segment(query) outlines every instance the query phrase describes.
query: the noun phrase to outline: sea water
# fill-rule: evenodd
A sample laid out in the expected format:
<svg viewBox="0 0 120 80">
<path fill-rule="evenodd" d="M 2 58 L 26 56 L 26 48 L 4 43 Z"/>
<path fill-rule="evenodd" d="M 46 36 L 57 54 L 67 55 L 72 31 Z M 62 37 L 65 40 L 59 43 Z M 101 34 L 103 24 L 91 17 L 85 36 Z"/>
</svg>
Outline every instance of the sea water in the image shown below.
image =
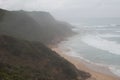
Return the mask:
<svg viewBox="0 0 120 80">
<path fill-rule="evenodd" d="M 104 18 L 100 19 L 98 18 L 96 19 L 85 19 L 81 20 L 76 23 L 74 23 L 74 26 L 73 31 L 77 32 L 78 34 L 72 37 L 71 37 L 65 41 L 61 42 L 60 44 L 61 48 L 68 50 L 71 53 L 67 54 L 74 57 L 78 57 L 83 59 L 87 61 L 88 62 L 98 65 L 101 65 L 106 67 L 110 69 L 115 75 L 120 76 L 120 19 L 118 18 L 112 18 L 108 19 Z"/>
</svg>

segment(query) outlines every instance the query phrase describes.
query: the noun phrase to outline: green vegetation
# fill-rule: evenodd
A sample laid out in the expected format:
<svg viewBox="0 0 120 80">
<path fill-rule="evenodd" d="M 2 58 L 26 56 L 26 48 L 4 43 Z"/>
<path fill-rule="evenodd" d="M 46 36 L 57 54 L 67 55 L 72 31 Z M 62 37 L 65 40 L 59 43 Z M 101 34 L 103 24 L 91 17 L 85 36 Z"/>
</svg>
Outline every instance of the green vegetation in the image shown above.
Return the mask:
<svg viewBox="0 0 120 80">
<path fill-rule="evenodd" d="M 53 51 L 48 48 L 42 44 L 37 42 L 30 42 L 25 40 L 21 40 L 7 36 L 3 35 L 5 36 L 0 36 L 0 80 L 84 80 L 90 77 L 90 74 L 83 71 L 80 71 L 75 68 L 75 66 L 70 63 L 63 58 L 58 55 Z M 82 79 L 78 79 L 78 77 L 80 78 Z"/>
<path fill-rule="evenodd" d="M 24 75 L 21 73 L 23 73 L 25 69 L 24 69 L 21 67 L 16 67 L 5 64 L 0 63 L 0 80 L 26 80 L 27 78 L 22 76 Z M 26 67 L 26 69 L 27 69 L 27 68 Z"/>
<path fill-rule="evenodd" d="M 45 12 L 36 12 L 16 11 L 9 11 L 0 9 L 0 80 L 85 80 L 91 76 L 90 74 L 83 71 L 79 71 L 74 65 L 70 63 L 50 49 L 43 44 L 49 45 L 47 44 L 53 44 L 57 43 L 66 37 L 70 36 L 74 34 L 71 29 L 72 26 L 67 23 L 58 21 L 53 18 L 49 13 Z M 13 37 L 10 36 L 15 36 Z"/>
<path fill-rule="evenodd" d="M 28 67 L 18 66 L 13 66 L 15 65 L 2 64 L 1 62 L 0 67 L 0 80 L 53 80 L 52 76 L 51 75 L 48 71 L 44 70 L 36 70 Z"/>
</svg>

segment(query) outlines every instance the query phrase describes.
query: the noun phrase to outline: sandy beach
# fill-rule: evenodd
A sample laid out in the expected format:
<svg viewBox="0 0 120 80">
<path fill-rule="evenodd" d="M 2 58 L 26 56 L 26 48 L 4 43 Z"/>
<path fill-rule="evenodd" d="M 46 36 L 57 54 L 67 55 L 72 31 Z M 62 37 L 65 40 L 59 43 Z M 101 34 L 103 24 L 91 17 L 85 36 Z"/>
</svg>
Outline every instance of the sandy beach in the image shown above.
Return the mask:
<svg viewBox="0 0 120 80">
<path fill-rule="evenodd" d="M 56 52 L 62 57 L 63 57 L 67 60 L 73 64 L 80 70 L 82 70 L 88 72 L 92 75 L 91 79 L 87 79 L 90 80 L 120 80 L 120 78 L 119 78 L 110 72 L 110 71 L 103 67 L 99 67 L 98 65 L 98 67 L 93 65 L 92 67 L 96 69 L 97 70 L 94 70 L 90 68 L 88 67 L 90 66 L 86 66 L 90 64 L 88 63 L 87 63 L 84 61 L 74 57 L 70 56 L 64 53 L 67 53 L 63 51 L 59 48 L 57 47 L 52 47 L 52 50 Z"/>
</svg>

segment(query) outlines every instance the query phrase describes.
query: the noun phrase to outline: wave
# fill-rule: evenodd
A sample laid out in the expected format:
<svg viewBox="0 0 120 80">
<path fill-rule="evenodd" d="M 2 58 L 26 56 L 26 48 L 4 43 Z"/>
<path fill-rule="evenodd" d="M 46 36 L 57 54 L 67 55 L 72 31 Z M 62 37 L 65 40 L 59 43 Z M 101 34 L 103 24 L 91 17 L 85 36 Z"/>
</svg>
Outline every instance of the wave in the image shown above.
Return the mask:
<svg viewBox="0 0 120 80">
<path fill-rule="evenodd" d="M 120 76 L 120 67 L 118 67 L 114 65 L 114 67 L 112 64 L 112 66 L 109 64 L 104 63 L 94 62 L 93 61 L 88 59 L 84 57 L 80 54 L 73 48 L 72 47 L 71 45 L 67 43 L 69 41 L 65 41 L 61 42 L 58 46 L 63 52 L 65 52 L 66 55 L 76 58 L 80 58 L 78 59 L 85 61 L 85 62 L 90 64 L 88 64 L 89 68 L 91 64 L 93 66 L 94 64 L 97 68 L 97 66 L 101 68 L 103 67 L 104 68 L 109 69 L 109 71 L 110 71 L 117 76 Z M 91 40 L 89 39 L 88 38 L 94 38 L 95 40 L 96 37 L 92 35 L 88 35 L 86 36 L 87 38 L 86 39 L 88 39 L 87 41 Z M 100 36 L 99 38 L 101 39 Z M 85 40 L 85 36 L 84 38 Z M 98 36 L 97 35 L 97 37 L 98 37 Z M 71 44 L 72 44 L 72 43 L 71 42 Z M 92 69 L 92 68 L 91 67 L 91 69 Z M 94 69 L 93 68 L 93 70 L 94 70 Z M 104 72 L 104 71 L 103 70 L 103 72 Z"/>
<path fill-rule="evenodd" d="M 108 68 L 112 71 L 111 72 L 118 76 L 120 76 L 120 66 L 111 66 Z"/>
<path fill-rule="evenodd" d="M 111 34 L 107 33 L 109 34 L 98 34 L 99 37 L 111 38 L 114 37 L 112 38 L 116 37 L 120 37 L 120 35 L 116 34 Z"/>
<path fill-rule="evenodd" d="M 118 42 L 108 40 L 106 39 L 101 38 L 100 36 L 94 35 L 85 35 L 83 36 L 82 36 L 81 40 L 85 43 L 89 45 L 90 46 L 95 47 L 95 48 L 107 51 L 113 54 L 120 55 L 120 44 L 116 43 Z"/>
<path fill-rule="evenodd" d="M 101 67 L 109 69 L 111 72 L 117 76 L 120 76 L 120 67 L 118 66 L 119 67 L 115 66 L 111 65 L 113 66 L 109 65 L 100 63 L 92 62 L 92 61 L 85 58 L 76 52 L 76 51 L 69 47 L 62 44 L 62 46 L 60 43 L 59 48 L 64 52 L 65 52 L 66 55 L 76 58 L 80 58 L 78 59 L 85 61 L 85 62 L 90 64 L 88 64 L 90 68 L 90 65 L 94 66 L 93 65 L 97 67 L 97 66 L 103 68 Z M 94 70 L 93 67 L 92 69 Z M 64 42 L 63 41 L 63 43 L 64 43 Z M 86 63 L 86 65 L 87 65 L 87 64 Z"/>
</svg>

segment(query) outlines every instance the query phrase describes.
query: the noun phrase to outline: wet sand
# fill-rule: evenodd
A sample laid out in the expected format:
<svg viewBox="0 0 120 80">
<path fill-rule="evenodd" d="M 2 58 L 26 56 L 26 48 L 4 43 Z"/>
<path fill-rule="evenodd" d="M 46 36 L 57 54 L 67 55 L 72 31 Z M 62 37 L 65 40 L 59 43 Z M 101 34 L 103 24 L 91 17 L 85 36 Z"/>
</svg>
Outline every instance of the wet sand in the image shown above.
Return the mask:
<svg viewBox="0 0 120 80">
<path fill-rule="evenodd" d="M 51 49 L 56 52 L 62 57 L 63 57 L 67 60 L 73 64 L 80 70 L 82 70 L 88 72 L 92 75 L 91 79 L 87 79 L 90 80 L 120 80 L 120 78 L 115 75 L 106 68 L 104 67 L 98 66 L 91 64 L 79 59 L 80 58 L 73 57 L 66 54 L 66 52 L 62 51 L 60 48 L 56 47 L 52 47 Z M 92 69 L 93 67 L 94 69 L 95 70 Z"/>
</svg>

